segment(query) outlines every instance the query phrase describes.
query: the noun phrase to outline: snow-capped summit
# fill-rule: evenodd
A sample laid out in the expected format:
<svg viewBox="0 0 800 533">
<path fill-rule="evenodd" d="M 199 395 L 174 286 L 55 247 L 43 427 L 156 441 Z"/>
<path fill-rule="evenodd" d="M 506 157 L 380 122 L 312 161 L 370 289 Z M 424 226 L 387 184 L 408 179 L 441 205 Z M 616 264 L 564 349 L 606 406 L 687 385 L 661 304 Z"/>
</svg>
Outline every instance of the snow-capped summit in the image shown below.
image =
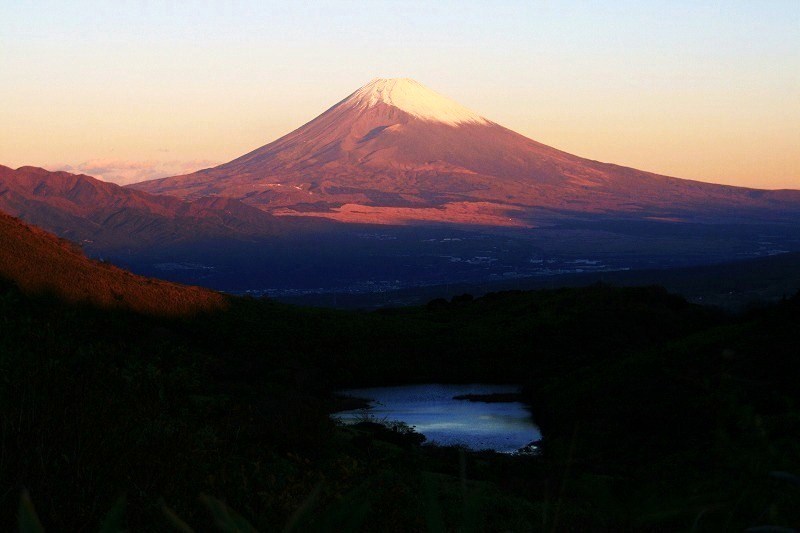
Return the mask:
<svg viewBox="0 0 800 533">
<path fill-rule="evenodd" d="M 660 220 L 716 220 L 730 215 L 732 209 L 749 209 L 753 212 L 800 217 L 800 191 L 785 193 L 760 191 L 682 180 L 581 158 L 534 141 L 485 118 L 413 80 L 376 78 L 299 128 L 228 163 L 191 174 L 160 179 L 132 185 L 141 190 L 192 199 L 211 195 L 231 197 L 275 215 L 323 217 L 343 222 L 392 224 L 418 222 L 451 223 L 490 226 L 538 226 L 553 216 L 558 220 L 570 213 L 605 216 L 611 213 Z"/>
<path fill-rule="evenodd" d="M 351 106 L 362 109 L 372 107 L 380 103 L 386 104 L 397 108 L 415 117 L 428 121 L 433 121 L 453 125 L 468 123 L 487 124 L 488 120 L 451 99 L 444 96 L 409 78 L 375 78 L 342 101 L 340 106 Z"/>
</svg>

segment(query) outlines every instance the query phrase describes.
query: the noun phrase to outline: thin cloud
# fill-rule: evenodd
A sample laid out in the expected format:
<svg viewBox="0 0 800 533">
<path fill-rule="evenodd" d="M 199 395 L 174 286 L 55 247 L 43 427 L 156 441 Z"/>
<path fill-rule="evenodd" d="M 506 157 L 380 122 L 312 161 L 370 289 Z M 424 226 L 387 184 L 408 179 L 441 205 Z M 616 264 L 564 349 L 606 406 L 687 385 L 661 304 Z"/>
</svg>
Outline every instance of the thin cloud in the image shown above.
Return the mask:
<svg viewBox="0 0 800 533">
<path fill-rule="evenodd" d="M 101 180 L 122 185 L 188 173 L 218 165 L 216 161 L 202 159 L 182 161 L 178 160 L 166 161 L 158 161 L 154 160 L 140 161 L 113 159 L 93 159 L 74 165 L 67 164 L 58 166 L 57 170 L 61 170 L 69 172 L 86 174 Z"/>
</svg>

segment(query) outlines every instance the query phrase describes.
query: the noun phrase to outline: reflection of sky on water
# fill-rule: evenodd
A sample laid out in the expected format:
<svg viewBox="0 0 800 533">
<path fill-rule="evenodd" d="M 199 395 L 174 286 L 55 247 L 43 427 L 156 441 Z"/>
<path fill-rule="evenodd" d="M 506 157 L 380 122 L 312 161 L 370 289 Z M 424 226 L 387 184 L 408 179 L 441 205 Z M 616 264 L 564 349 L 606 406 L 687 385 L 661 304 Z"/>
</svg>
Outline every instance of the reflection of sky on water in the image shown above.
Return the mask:
<svg viewBox="0 0 800 533">
<path fill-rule="evenodd" d="M 465 384 L 460 385 L 442 384 L 426 384 L 405 386 L 347 390 L 341 391 L 344 395 L 372 400 L 369 413 L 377 419 L 397 420 L 405 422 L 427 437 L 427 441 L 444 445 L 461 444 L 473 449 L 492 449 L 505 452 L 516 450 L 541 437 L 538 429 L 533 423 L 530 413 L 524 405 L 518 402 L 500 403 L 473 402 L 462 400 L 454 400 L 453 396 L 468 394 L 519 393 L 519 387 L 507 385 Z M 357 420 L 362 414 L 361 410 L 339 412 L 335 416 L 346 422 Z"/>
</svg>

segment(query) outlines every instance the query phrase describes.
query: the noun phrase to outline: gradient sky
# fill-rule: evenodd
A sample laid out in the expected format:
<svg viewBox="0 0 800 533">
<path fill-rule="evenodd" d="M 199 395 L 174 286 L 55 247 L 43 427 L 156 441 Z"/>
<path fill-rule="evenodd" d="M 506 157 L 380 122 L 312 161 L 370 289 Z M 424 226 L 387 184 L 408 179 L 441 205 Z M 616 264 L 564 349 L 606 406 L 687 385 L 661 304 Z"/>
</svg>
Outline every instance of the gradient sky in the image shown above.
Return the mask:
<svg viewBox="0 0 800 533">
<path fill-rule="evenodd" d="M 315 117 L 374 77 L 411 77 L 491 119 L 536 140 L 581 156 L 680 177 L 767 188 L 800 188 L 800 1 L 656 2 L 415 1 L 225 2 L 88 1 L 33 2 L 5 0 L 0 4 L 0 165 L 31 165 L 80 171 L 122 182 L 180 173 L 229 160 L 269 142 Z"/>
</svg>

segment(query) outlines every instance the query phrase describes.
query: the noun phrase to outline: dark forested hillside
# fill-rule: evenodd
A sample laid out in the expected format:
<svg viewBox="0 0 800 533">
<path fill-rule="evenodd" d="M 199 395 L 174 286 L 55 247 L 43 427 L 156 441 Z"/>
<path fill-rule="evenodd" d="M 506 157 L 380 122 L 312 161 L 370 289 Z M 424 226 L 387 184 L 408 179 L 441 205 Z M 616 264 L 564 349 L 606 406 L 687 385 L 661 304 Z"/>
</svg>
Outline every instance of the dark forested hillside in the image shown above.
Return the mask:
<svg viewBox="0 0 800 533">
<path fill-rule="evenodd" d="M 17 254 L 14 260 L 28 268 L 3 269 L 0 290 L 0 520 L 6 530 L 15 526 L 23 489 L 31 496 L 22 518 L 36 515 L 48 531 L 95 530 L 105 523 L 132 530 L 168 529 L 178 518 L 203 531 L 230 508 L 257 529 L 385 531 L 434 530 L 739 530 L 753 526 L 798 526 L 800 447 L 800 367 L 796 353 L 800 297 L 736 317 L 694 305 L 657 287 L 617 288 L 601 285 L 577 289 L 498 293 L 430 302 L 427 306 L 365 313 L 294 307 L 263 300 L 231 298 L 227 306 L 160 316 L 157 308 L 105 305 L 103 298 L 74 298 L 61 282 L 45 292 L 28 290 L 29 276 L 40 256 Z M 385 429 L 339 427 L 327 417 L 337 403 L 331 393 L 339 387 L 428 381 L 521 383 L 544 437 L 540 456 L 514 456 L 421 446 L 416 439 Z M 74 251 L 46 235 L 24 226 L 33 241 L 64 248 L 46 262 L 75 276 L 86 266 Z M 153 282 L 116 271 L 132 286 L 149 287 Z M 161 293 L 167 301 L 186 289 L 170 285 L 177 293 Z"/>
</svg>

